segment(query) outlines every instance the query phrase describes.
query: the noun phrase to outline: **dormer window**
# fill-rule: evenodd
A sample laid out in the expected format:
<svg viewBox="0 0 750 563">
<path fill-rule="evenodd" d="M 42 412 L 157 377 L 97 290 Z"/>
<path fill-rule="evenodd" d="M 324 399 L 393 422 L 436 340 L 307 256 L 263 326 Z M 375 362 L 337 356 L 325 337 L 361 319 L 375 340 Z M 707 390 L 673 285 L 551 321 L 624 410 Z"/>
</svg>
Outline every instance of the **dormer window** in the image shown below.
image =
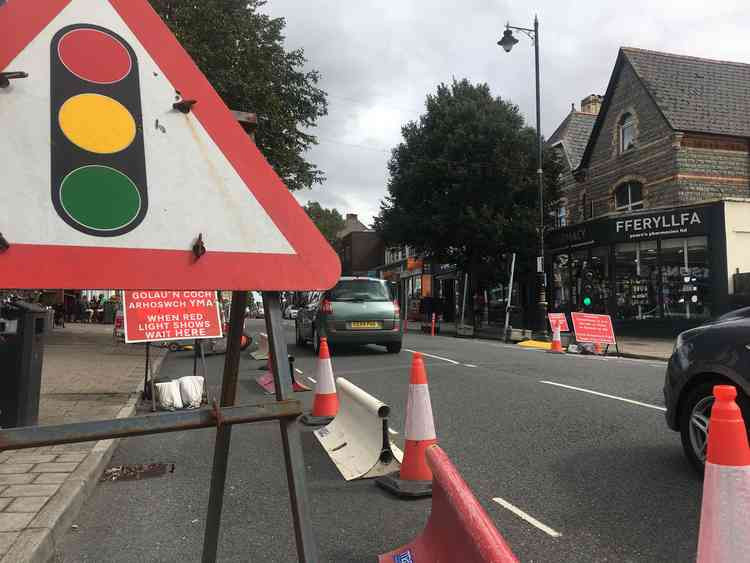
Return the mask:
<svg viewBox="0 0 750 563">
<path fill-rule="evenodd" d="M 620 152 L 624 152 L 635 147 L 635 122 L 632 114 L 626 113 L 621 117 L 619 128 Z"/>
<path fill-rule="evenodd" d="M 635 182 L 627 182 L 617 187 L 615 191 L 615 207 L 617 211 L 631 211 L 645 208 L 642 195 L 642 184 Z"/>
</svg>

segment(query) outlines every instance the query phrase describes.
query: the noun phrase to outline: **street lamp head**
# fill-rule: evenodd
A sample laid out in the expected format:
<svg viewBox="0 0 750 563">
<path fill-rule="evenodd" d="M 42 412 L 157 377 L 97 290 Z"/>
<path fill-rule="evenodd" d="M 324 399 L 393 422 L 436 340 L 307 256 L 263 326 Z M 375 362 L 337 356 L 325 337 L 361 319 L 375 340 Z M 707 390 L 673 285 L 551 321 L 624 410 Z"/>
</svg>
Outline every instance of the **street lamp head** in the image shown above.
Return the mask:
<svg viewBox="0 0 750 563">
<path fill-rule="evenodd" d="M 513 35 L 511 30 L 506 28 L 503 35 L 502 39 L 496 43 L 503 48 L 505 52 L 510 52 L 513 47 L 518 41 Z"/>
</svg>

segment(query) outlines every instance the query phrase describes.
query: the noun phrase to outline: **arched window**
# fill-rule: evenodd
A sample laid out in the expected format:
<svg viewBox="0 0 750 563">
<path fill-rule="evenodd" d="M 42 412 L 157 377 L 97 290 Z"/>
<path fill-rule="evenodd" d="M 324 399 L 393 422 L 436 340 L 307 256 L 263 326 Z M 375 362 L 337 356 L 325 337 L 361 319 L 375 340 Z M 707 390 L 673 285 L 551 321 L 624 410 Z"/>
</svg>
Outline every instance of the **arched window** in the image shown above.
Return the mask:
<svg viewBox="0 0 750 563">
<path fill-rule="evenodd" d="M 632 114 L 626 113 L 621 118 L 619 126 L 619 143 L 620 152 L 624 152 L 634 147 L 635 145 L 635 122 Z"/>
<path fill-rule="evenodd" d="M 644 208 L 642 192 L 642 185 L 637 182 L 627 182 L 617 187 L 615 191 L 615 207 L 617 211 L 630 211 Z"/>
</svg>

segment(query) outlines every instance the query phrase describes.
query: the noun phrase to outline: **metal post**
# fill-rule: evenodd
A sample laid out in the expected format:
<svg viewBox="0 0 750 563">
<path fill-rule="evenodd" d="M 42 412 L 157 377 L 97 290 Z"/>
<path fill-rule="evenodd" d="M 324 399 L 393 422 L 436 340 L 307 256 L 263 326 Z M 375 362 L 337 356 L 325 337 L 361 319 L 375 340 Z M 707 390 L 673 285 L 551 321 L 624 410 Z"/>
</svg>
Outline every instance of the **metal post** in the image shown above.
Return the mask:
<svg viewBox="0 0 750 563">
<path fill-rule="evenodd" d="M 511 340 L 511 336 L 510 323 L 509 325 L 511 306 L 513 289 L 515 264 L 516 256 L 515 251 L 512 255 L 512 259 L 510 275 L 509 289 L 506 304 L 505 324 L 504 333 L 505 342 L 509 342 Z"/>
<path fill-rule="evenodd" d="M 199 345 L 199 340 L 195 338 L 193 348 L 194 353 L 193 372 L 193 376 L 197 375 L 197 364 L 199 353 L 198 347 Z"/>
<path fill-rule="evenodd" d="M 229 450 L 231 435 L 231 426 L 225 425 L 218 425 L 216 436 L 207 515 L 202 558 L 202 563 L 214 563 L 216 558 Z M 230 318 L 230 324 L 222 383 L 220 406 L 231 406 L 235 404 L 240 356 L 240 350 L 248 292 L 244 291 L 233 291 Z"/>
<path fill-rule="evenodd" d="M 540 218 L 539 231 L 539 254 L 537 270 L 538 300 L 537 304 L 538 312 L 538 322 L 537 326 L 540 334 L 544 337 L 548 336 L 546 319 L 547 311 L 546 289 L 545 285 L 546 277 L 544 271 L 544 220 L 545 216 L 544 209 L 543 186 L 543 150 L 541 134 L 540 99 L 539 37 L 539 26 L 538 19 L 535 15 L 534 22 L 535 69 L 536 95 L 536 119 L 538 158 L 538 166 L 537 170 L 539 199 L 539 214 Z"/>
<path fill-rule="evenodd" d="M 150 358 L 150 342 L 146 342 L 146 357 L 144 373 L 144 385 L 143 390 L 144 400 L 147 395 L 148 383 L 149 366 Z"/>
<path fill-rule="evenodd" d="M 316 563 L 319 559 L 310 514 L 305 475 L 305 467 L 298 422 L 290 418 L 280 422 L 286 469 L 298 556 L 299 561 L 305 563 Z M 277 401 L 285 400 L 292 392 L 292 377 L 288 360 L 286 338 L 282 322 L 279 296 L 279 292 L 262 292 L 265 313 L 266 325 L 269 342 L 269 355 L 271 359 Z"/>
</svg>

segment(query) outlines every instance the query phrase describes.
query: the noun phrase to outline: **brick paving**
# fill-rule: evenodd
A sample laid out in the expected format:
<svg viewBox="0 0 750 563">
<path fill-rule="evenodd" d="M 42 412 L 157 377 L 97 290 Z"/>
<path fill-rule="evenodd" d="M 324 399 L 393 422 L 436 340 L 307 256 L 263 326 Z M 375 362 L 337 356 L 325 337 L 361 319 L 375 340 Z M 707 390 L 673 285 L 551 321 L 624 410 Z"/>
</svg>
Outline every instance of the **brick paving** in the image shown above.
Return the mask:
<svg viewBox="0 0 750 563">
<path fill-rule="evenodd" d="M 113 341 L 111 325 L 67 324 L 65 328 L 58 328 L 48 333 L 45 343 L 40 404 L 39 424 L 49 425 L 100 419 L 115 418 L 133 397 L 143 379 L 145 363 L 145 351 L 143 345 L 127 345 Z M 24 547 L 37 541 L 44 529 L 50 527 L 50 515 L 43 513 L 45 508 L 84 461 L 97 443 L 91 442 L 0 452 L 0 559 L 0 563 L 15 561 L 18 553 L 24 552 Z M 166 351 L 159 348 L 152 348 L 152 358 L 158 366 Z"/>
</svg>

